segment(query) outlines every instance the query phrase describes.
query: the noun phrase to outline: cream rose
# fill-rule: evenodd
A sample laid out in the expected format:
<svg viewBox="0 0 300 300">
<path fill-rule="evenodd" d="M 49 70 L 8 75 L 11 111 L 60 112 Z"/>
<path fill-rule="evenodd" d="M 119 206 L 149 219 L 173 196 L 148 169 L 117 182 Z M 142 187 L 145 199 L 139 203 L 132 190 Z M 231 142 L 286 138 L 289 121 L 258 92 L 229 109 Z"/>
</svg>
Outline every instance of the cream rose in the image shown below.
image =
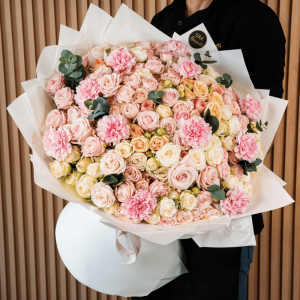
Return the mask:
<svg viewBox="0 0 300 300">
<path fill-rule="evenodd" d="M 202 100 L 206 100 L 208 95 L 208 89 L 207 85 L 203 82 L 201 81 L 197 81 L 197 79 L 194 83 L 193 87 L 193 91 L 197 98 Z"/>
<path fill-rule="evenodd" d="M 253 186 L 252 185 L 248 183 L 249 184 L 245 184 L 242 189 L 244 191 L 248 193 L 250 197 L 253 191 Z"/>
<path fill-rule="evenodd" d="M 259 148 L 257 156 L 258 159 L 262 159 L 264 156 L 262 148 L 262 146 L 259 142 L 257 143 Z"/>
<path fill-rule="evenodd" d="M 135 152 L 140 153 L 138 152 L 142 153 L 148 151 L 150 144 L 149 140 L 145 137 L 144 136 L 140 136 L 140 137 L 133 138 L 131 141 L 131 143 L 133 146 L 135 150 Z"/>
<path fill-rule="evenodd" d="M 68 163 L 74 163 L 78 161 L 80 159 L 81 155 L 81 151 L 79 147 L 75 145 L 72 145 L 72 149 L 71 153 L 70 153 L 65 157 L 64 161 Z"/>
<path fill-rule="evenodd" d="M 222 186 L 231 190 L 235 189 L 237 187 L 242 188 L 243 186 L 243 180 L 238 178 L 236 175 L 230 175 L 228 178 L 222 181 Z"/>
<path fill-rule="evenodd" d="M 153 77 L 153 75 L 152 74 L 148 68 L 141 68 L 137 70 L 136 70 L 134 74 L 136 74 L 140 76 L 140 78 L 143 78 L 141 79 L 148 77 Z"/>
<path fill-rule="evenodd" d="M 112 215 L 116 215 L 115 214 L 118 210 L 120 206 L 120 203 L 116 201 L 113 205 L 109 207 L 105 207 L 104 210 L 107 214 L 108 213 Z"/>
<path fill-rule="evenodd" d="M 145 112 L 140 112 L 137 116 L 138 125 L 143 129 L 145 130 L 154 131 L 158 126 L 159 119 L 159 115 L 157 112 L 149 111 L 143 111 Z"/>
<path fill-rule="evenodd" d="M 91 191 L 91 199 L 94 204 L 99 208 L 104 208 L 113 206 L 116 200 L 113 190 L 110 186 L 102 182 L 99 182 L 92 186 Z"/>
<path fill-rule="evenodd" d="M 222 162 L 223 158 L 223 148 L 219 146 L 214 146 L 205 152 L 205 156 L 207 164 L 214 167 Z"/>
<path fill-rule="evenodd" d="M 127 180 L 115 187 L 115 195 L 119 202 L 125 202 L 133 195 L 135 191 L 135 187 L 133 183 Z"/>
<path fill-rule="evenodd" d="M 222 113 L 221 118 L 226 121 L 228 121 L 232 116 L 232 111 L 230 107 L 230 106 L 224 104 L 222 107 Z"/>
<path fill-rule="evenodd" d="M 100 161 L 100 168 L 104 175 L 117 174 L 123 173 L 124 172 L 126 167 L 126 163 L 123 158 L 123 157 L 118 151 L 114 150 L 109 150 L 108 152 L 103 155 Z"/>
<path fill-rule="evenodd" d="M 91 196 L 91 192 L 92 186 L 96 184 L 98 180 L 87 175 L 83 175 L 80 179 L 76 184 L 76 190 L 79 195 L 84 198 L 89 199 Z"/>
<path fill-rule="evenodd" d="M 55 178 L 61 178 L 66 176 L 70 174 L 72 169 L 70 164 L 66 162 L 60 161 L 54 161 L 49 164 L 51 173 Z"/>
<path fill-rule="evenodd" d="M 127 158 L 134 153 L 135 148 L 134 147 L 134 146 L 127 141 L 126 140 L 122 140 L 119 144 L 116 145 L 115 150 L 119 152 L 123 157 L 123 158 Z"/>
<path fill-rule="evenodd" d="M 76 141 L 81 142 L 85 140 L 90 136 L 92 135 L 93 129 L 90 125 L 90 123 L 87 119 L 79 118 L 75 120 L 74 119 L 73 125 L 72 123 L 71 130 L 72 138 Z"/>
<path fill-rule="evenodd" d="M 198 171 L 203 171 L 206 166 L 206 160 L 204 152 L 200 149 L 190 149 L 188 153 L 190 158 L 191 158 L 195 165 L 195 169 Z"/>
<path fill-rule="evenodd" d="M 235 115 L 231 117 L 228 122 L 229 131 L 229 135 L 235 136 L 235 135 L 241 131 L 241 127 L 240 125 L 239 118 Z"/>
<path fill-rule="evenodd" d="M 179 203 L 182 209 L 186 211 L 190 211 L 196 207 L 197 205 L 198 200 L 197 199 L 191 192 L 187 191 L 183 191 L 180 195 L 180 198 Z"/>
<path fill-rule="evenodd" d="M 219 76 L 220 78 L 220 74 L 214 70 L 211 66 L 208 66 L 204 71 L 203 69 L 203 74 L 206 75 L 210 75 L 212 78 L 216 80 Z"/>
<path fill-rule="evenodd" d="M 177 209 L 173 200 L 166 197 L 159 201 L 158 206 L 158 210 L 161 216 L 164 217 L 172 217 L 176 214 L 177 210 Z"/>
<path fill-rule="evenodd" d="M 77 161 L 76 167 L 78 171 L 82 173 L 86 173 L 87 171 L 88 166 L 93 163 L 91 159 L 92 158 L 86 157 L 81 158 L 78 162 Z"/>
<path fill-rule="evenodd" d="M 146 61 L 148 57 L 147 52 L 147 50 L 140 46 L 135 47 L 130 49 L 131 54 L 135 57 L 137 62 L 144 62 Z"/>
<path fill-rule="evenodd" d="M 87 169 L 87 174 L 92 177 L 95 178 L 100 178 L 104 176 L 104 175 L 101 170 L 100 165 L 99 163 L 93 163 L 89 165 Z"/>
<path fill-rule="evenodd" d="M 64 178 L 64 182 L 68 185 L 76 187 L 75 186 L 76 184 L 79 180 L 83 174 L 76 170 L 74 171 L 69 175 Z"/>
<path fill-rule="evenodd" d="M 230 136 L 227 137 L 221 136 L 220 139 L 222 143 L 223 148 L 227 151 L 233 151 L 235 147 L 236 144 L 235 139 L 234 137 Z"/>
<path fill-rule="evenodd" d="M 172 117 L 173 115 L 172 109 L 168 106 L 164 105 L 159 104 L 161 105 L 157 105 L 155 111 L 159 114 L 160 118 L 165 118 Z"/>
<path fill-rule="evenodd" d="M 163 181 L 167 181 L 168 179 L 168 173 L 170 169 L 171 168 L 165 167 L 160 167 L 159 169 L 153 172 L 153 173 L 157 178 L 158 180 Z"/>
<path fill-rule="evenodd" d="M 207 105 L 206 110 L 205 108 L 204 114 L 206 113 L 207 109 L 211 109 L 210 110 L 211 115 L 216 117 L 219 121 L 221 120 L 222 110 L 222 109 L 221 105 L 215 102 L 209 102 Z"/>
<path fill-rule="evenodd" d="M 158 169 L 160 165 L 160 163 L 154 158 L 152 157 L 148 159 L 146 165 L 146 171 L 150 172 L 151 173 L 152 173 Z"/>
<path fill-rule="evenodd" d="M 150 141 L 150 148 L 153 153 L 154 153 L 159 150 L 165 145 L 168 143 L 169 143 L 169 139 L 165 136 L 153 136 Z"/>
<path fill-rule="evenodd" d="M 139 105 L 135 102 L 134 101 L 132 102 L 123 104 L 121 107 L 121 112 L 123 116 L 129 119 L 132 119 L 136 117 L 139 112 Z"/>
<path fill-rule="evenodd" d="M 145 220 L 146 222 L 152 225 L 155 225 L 159 223 L 160 221 L 160 216 L 158 211 L 154 211 L 147 220 L 146 218 Z"/>
<path fill-rule="evenodd" d="M 179 200 L 180 198 L 180 194 L 174 190 L 171 190 L 168 195 L 168 197 L 175 200 Z"/>
<path fill-rule="evenodd" d="M 171 143 L 169 143 L 165 145 L 156 153 L 157 158 L 160 162 L 162 166 L 166 167 L 170 167 L 174 164 L 178 162 L 180 158 L 180 154 L 181 150 L 179 146 Z"/>
<path fill-rule="evenodd" d="M 219 123 L 219 127 L 217 131 L 214 133 L 219 136 L 225 136 L 223 135 L 228 136 L 229 134 L 229 126 L 227 121 L 221 120 Z"/>
<path fill-rule="evenodd" d="M 146 166 L 147 160 L 147 156 L 143 153 L 134 153 L 128 158 L 127 159 L 127 164 L 133 165 L 134 166 L 141 171 L 144 171 Z"/>
</svg>

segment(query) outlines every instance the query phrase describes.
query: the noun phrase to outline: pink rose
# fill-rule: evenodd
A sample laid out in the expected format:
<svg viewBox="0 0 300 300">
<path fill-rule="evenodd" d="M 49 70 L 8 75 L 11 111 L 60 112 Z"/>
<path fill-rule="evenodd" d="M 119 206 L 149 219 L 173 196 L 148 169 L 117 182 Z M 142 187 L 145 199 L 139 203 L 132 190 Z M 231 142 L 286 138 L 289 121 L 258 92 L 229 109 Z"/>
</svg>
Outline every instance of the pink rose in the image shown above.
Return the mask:
<svg viewBox="0 0 300 300">
<path fill-rule="evenodd" d="M 153 57 L 154 55 L 154 51 L 152 50 L 147 50 L 147 55 L 148 59 Z"/>
<path fill-rule="evenodd" d="M 176 222 L 175 217 L 161 217 L 160 220 L 159 225 L 171 226 L 175 226 L 176 224 Z"/>
<path fill-rule="evenodd" d="M 81 117 L 86 119 L 93 111 L 87 108 L 84 103 L 80 103 L 79 107 L 81 112 Z"/>
<path fill-rule="evenodd" d="M 141 180 L 137 182 L 136 182 L 135 186 L 136 190 L 141 190 L 139 189 L 145 190 L 149 190 L 149 182 L 148 184 L 147 180 L 143 179 Z"/>
<path fill-rule="evenodd" d="M 167 51 L 164 51 L 160 53 L 160 59 L 164 62 L 169 61 L 167 60 L 172 60 L 173 56 L 171 52 Z"/>
<path fill-rule="evenodd" d="M 140 76 L 136 74 L 134 74 L 130 76 L 125 76 L 123 80 L 124 84 L 131 87 L 131 88 L 136 89 L 140 86 L 141 80 Z"/>
<path fill-rule="evenodd" d="M 64 112 L 57 109 L 51 111 L 50 112 L 47 116 L 45 122 L 47 127 L 52 128 L 56 128 L 56 129 L 66 124 L 67 122 L 67 117 L 65 113 Z"/>
<path fill-rule="evenodd" d="M 88 55 L 84 55 L 82 58 L 82 64 L 85 70 L 88 70 L 89 68 L 89 60 Z"/>
<path fill-rule="evenodd" d="M 189 111 L 177 111 L 174 115 L 174 119 L 178 121 L 181 119 L 183 119 L 185 121 L 189 119 L 189 115 L 190 115 Z"/>
<path fill-rule="evenodd" d="M 74 120 L 80 117 L 81 111 L 79 107 L 77 106 L 71 106 L 67 111 L 67 123 L 71 124 L 75 121 Z"/>
<path fill-rule="evenodd" d="M 203 113 L 206 108 L 206 105 L 204 101 L 200 99 L 193 99 L 194 108 L 198 110 L 200 113 L 201 114 Z"/>
<path fill-rule="evenodd" d="M 223 148 L 222 147 L 223 151 L 223 160 L 221 161 L 228 162 L 228 152 Z"/>
<path fill-rule="evenodd" d="M 170 187 L 167 186 L 164 182 L 157 180 L 151 184 L 149 189 L 150 193 L 152 193 L 156 198 L 160 198 L 164 196 L 167 196 L 170 191 Z"/>
<path fill-rule="evenodd" d="M 151 49 L 153 50 L 157 50 L 162 48 L 163 44 L 161 43 L 155 42 L 151 44 Z"/>
<path fill-rule="evenodd" d="M 171 52 L 174 56 L 176 58 L 180 56 L 189 56 L 191 55 L 187 46 L 183 43 L 179 41 L 173 40 L 168 40 L 170 41 L 166 41 L 162 46 L 160 52 L 167 51 Z"/>
<path fill-rule="evenodd" d="M 229 190 L 226 194 L 226 198 L 220 202 L 221 209 L 224 214 L 233 215 L 235 215 L 239 213 L 244 213 L 247 205 L 249 202 L 249 197 L 248 193 L 244 191 L 237 187 L 233 190 Z"/>
<path fill-rule="evenodd" d="M 69 130 L 65 128 L 61 127 L 58 130 L 51 128 L 46 131 L 43 137 L 43 147 L 46 154 L 47 155 L 52 157 L 59 161 L 63 161 L 66 156 L 70 153 L 72 152 L 72 146 L 70 142 L 71 138 L 71 134 Z"/>
<path fill-rule="evenodd" d="M 151 73 L 155 74 L 159 74 L 163 73 L 164 69 L 164 65 L 162 64 L 161 60 L 160 60 L 155 57 L 151 57 L 147 62 L 145 65 L 146 68 L 150 70 Z"/>
<path fill-rule="evenodd" d="M 133 224 L 137 224 L 141 222 L 141 220 L 135 220 L 131 218 L 127 215 L 127 211 L 125 205 L 125 203 L 122 203 L 119 208 L 117 212 L 115 214 L 116 217 L 126 222 L 133 223 Z"/>
<path fill-rule="evenodd" d="M 148 91 L 151 91 L 156 90 L 158 83 L 156 79 L 152 77 L 147 77 L 142 80 L 143 87 Z"/>
<path fill-rule="evenodd" d="M 237 96 L 233 89 L 232 88 L 228 88 L 230 89 L 225 90 L 222 97 L 223 97 L 224 104 L 228 105 L 231 109 L 233 114 L 235 115 L 239 115 L 241 113 L 240 108 L 237 102 Z"/>
<path fill-rule="evenodd" d="M 168 179 L 169 183 L 173 188 L 178 189 L 183 189 L 181 190 L 187 189 L 194 183 L 197 178 L 198 173 L 197 172 L 194 168 L 189 166 L 185 164 L 180 164 L 180 161 L 179 163 L 175 163 L 170 169 L 168 173 Z"/>
<path fill-rule="evenodd" d="M 169 117 L 167 118 L 163 118 L 159 121 L 159 125 L 158 126 L 164 129 L 167 135 L 172 136 L 174 133 L 176 129 L 176 122 L 173 117 Z"/>
<path fill-rule="evenodd" d="M 248 96 L 247 94 L 246 99 L 240 99 L 239 102 L 241 110 L 242 113 L 246 115 L 246 117 L 250 119 L 253 123 L 254 122 L 258 121 L 259 117 L 260 114 L 262 110 L 261 105 L 259 101 L 253 98 L 249 95 Z"/>
<path fill-rule="evenodd" d="M 76 88 L 76 94 L 74 98 L 77 104 L 79 105 L 84 103 L 84 101 L 91 99 L 96 99 L 99 97 L 100 89 L 101 91 L 100 86 L 97 78 L 87 77 L 85 79 L 81 81 L 79 85 Z"/>
<path fill-rule="evenodd" d="M 178 85 L 180 83 L 181 79 L 180 74 L 173 69 L 171 68 L 169 68 L 167 73 L 162 74 L 161 77 L 161 78 L 163 81 L 167 79 L 171 80 L 171 81 L 174 85 Z"/>
<path fill-rule="evenodd" d="M 114 204 L 116 199 L 112 188 L 108 185 L 102 182 L 99 182 L 92 186 L 91 191 L 91 199 L 94 204 L 99 208 L 106 208 L 110 207 Z"/>
<path fill-rule="evenodd" d="M 92 135 L 93 129 L 90 125 L 90 123 L 87 119 L 79 118 L 75 120 L 74 121 L 71 127 L 72 139 L 76 141 L 81 142 L 85 140 L 90 136 Z"/>
<path fill-rule="evenodd" d="M 148 91 L 147 91 L 143 88 L 137 88 L 134 95 L 134 100 L 138 103 L 142 103 L 148 100 Z"/>
<path fill-rule="evenodd" d="M 146 100 L 145 102 L 141 103 L 140 110 L 141 112 L 146 111 L 153 111 L 155 104 L 152 100 Z"/>
<path fill-rule="evenodd" d="M 178 210 L 175 216 L 176 224 L 181 225 L 187 223 L 189 223 L 193 221 L 193 214 L 192 216 L 191 212 L 187 212 L 179 210 L 179 212 Z"/>
<path fill-rule="evenodd" d="M 175 114 L 178 111 L 192 111 L 194 109 L 194 105 L 192 101 L 190 100 L 185 101 L 181 100 L 179 100 L 173 107 L 172 109 Z"/>
<path fill-rule="evenodd" d="M 228 155 L 228 160 L 231 166 L 235 164 L 239 164 L 237 163 L 241 160 L 237 158 L 234 152 L 229 152 Z"/>
<path fill-rule="evenodd" d="M 176 131 L 173 138 L 173 142 L 174 144 L 179 146 L 181 150 L 189 150 L 190 148 L 190 146 L 186 145 L 183 143 L 183 139 L 180 136 L 179 130 L 177 131 Z"/>
<path fill-rule="evenodd" d="M 200 191 L 200 192 L 197 197 L 198 203 L 198 208 L 201 210 L 205 209 L 209 207 L 210 207 L 211 203 L 213 202 L 213 198 L 211 193 L 207 191 Z"/>
<path fill-rule="evenodd" d="M 234 149 L 235 155 L 238 159 L 245 160 L 251 163 L 255 161 L 256 160 L 259 149 L 259 147 L 256 141 L 256 136 L 252 133 L 248 133 L 246 134 L 242 131 L 237 134 L 236 138 L 236 142 L 237 144 Z"/>
<path fill-rule="evenodd" d="M 221 95 L 223 95 L 225 91 L 221 88 L 223 87 L 220 87 L 217 83 L 213 83 L 212 88 L 213 86 L 212 92 L 216 92 L 220 94 Z"/>
<path fill-rule="evenodd" d="M 241 128 L 242 131 L 246 132 L 248 128 L 249 120 L 246 116 L 242 115 L 238 117 L 238 118 Z"/>
<path fill-rule="evenodd" d="M 121 106 L 121 112 L 123 116 L 129 119 L 132 119 L 136 117 L 139 112 L 139 106 L 136 102 L 132 102 L 130 103 L 126 103 Z"/>
<path fill-rule="evenodd" d="M 118 74 L 115 73 L 111 74 L 106 74 L 102 76 L 99 80 L 99 84 L 101 93 L 102 93 L 104 98 L 110 97 L 116 94 L 120 86 L 121 78 L 122 77 Z"/>
<path fill-rule="evenodd" d="M 85 157 L 99 156 L 103 154 L 105 150 L 105 146 L 104 148 L 105 143 L 98 137 L 94 136 L 95 137 L 91 136 L 85 140 L 82 148 L 82 152 Z"/>
<path fill-rule="evenodd" d="M 176 89 L 170 88 L 168 88 L 164 90 L 164 94 L 162 98 L 163 104 L 168 106 L 171 107 L 177 103 L 179 99 L 179 93 Z"/>
<path fill-rule="evenodd" d="M 145 179 L 148 183 L 149 185 L 155 181 L 158 179 L 154 176 L 154 175 L 147 172 L 142 172 L 142 176 L 144 180 Z"/>
<path fill-rule="evenodd" d="M 109 150 L 105 153 L 104 153 L 100 160 L 100 168 L 103 174 L 106 175 L 116 174 L 120 174 L 124 172 L 126 168 L 126 162 L 125 162 L 123 157 L 122 156 L 118 151 L 114 150 Z"/>
<path fill-rule="evenodd" d="M 74 91 L 70 89 L 72 88 L 66 87 L 57 91 L 55 95 L 54 100 L 58 109 L 68 109 L 74 101 Z"/>
<path fill-rule="evenodd" d="M 193 221 L 197 221 L 202 219 L 204 215 L 203 216 L 203 211 L 197 207 L 198 208 L 193 209 L 191 212 L 191 213 L 193 217 Z"/>
<path fill-rule="evenodd" d="M 120 48 L 111 52 L 105 62 L 109 65 L 115 70 L 113 71 L 119 72 L 119 73 L 124 71 L 127 69 L 134 67 L 136 63 L 136 59 L 135 58 L 131 53 L 129 49 L 125 48 Z"/>
<path fill-rule="evenodd" d="M 132 72 L 135 72 L 139 69 L 141 69 L 145 67 L 145 64 L 143 63 L 138 63 L 133 67 Z"/>
<path fill-rule="evenodd" d="M 230 175 L 230 166 L 225 162 L 221 162 L 221 164 L 217 165 L 216 168 L 218 172 L 220 178 L 223 179 L 227 179 Z"/>
<path fill-rule="evenodd" d="M 63 75 L 61 74 L 56 74 L 48 81 L 46 91 L 50 94 L 54 96 L 58 90 L 59 90 L 65 87 L 65 80 Z"/>
<path fill-rule="evenodd" d="M 195 78 L 196 80 L 201 73 L 201 67 L 190 60 L 184 57 L 179 57 L 178 61 L 172 65 L 172 68 L 182 76 L 185 77 L 192 79 Z"/>
<path fill-rule="evenodd" d="M 115 195 L 119 202 L 125 202 L 133 195 L 135 191 L 135 187 L 133 183 L 127 180 L 115 187 Z"/>
<path fill-rule="evenodd" d="M 127 165 L 125 170 L 124 172 L 124 176 L 125 176 L 127 181 L 136 182 L 140 181 L 142 178 L 142 174 L 135 166 L 131 165 Z"/>
<path fill-rule="evenodd" d="M 236 176 L 240 179 L 242 179 L 243 174 L 243 170 L 242 166 L 238 164 L 234 164 L 232 167 Z"/>
<path fill-rule="evenodd" d="M 159 118 L 159 114 L 155 112 L 151 111 L 143 111 L 145 112 L 140 112 L 137 116 L 138 125 L 144 130 L 154 131 L 158 126 Z"/>
<path fill-rule="evenodd" d="M 117 100 L 118 98 L 119 103 L 129 103 L 133 101 L 134 90 L 129 86 L 124 85 L 120 87 L 116 95 Z"/>
<path fill-rule="evenodd" d="M 109 106 L 113 106 L 117 105 L 115 106 L 120 106 L 120 105 L 116 97 L 117 96 L 113 96 L 106 99 L 106 100 L 109 105 Z"/>
<path fill-rule="evenodd" d="M 206 166 L 206 168 L 201 172 L 197 178 L 196 182 L 198 187 L 201 188 L 201 187 L 205 190 L 206 190 L 212 185 L 220 185 L 220 180 L 218 176 L 218 173 L 216 168 L 210 166 Z"/>
</svg>

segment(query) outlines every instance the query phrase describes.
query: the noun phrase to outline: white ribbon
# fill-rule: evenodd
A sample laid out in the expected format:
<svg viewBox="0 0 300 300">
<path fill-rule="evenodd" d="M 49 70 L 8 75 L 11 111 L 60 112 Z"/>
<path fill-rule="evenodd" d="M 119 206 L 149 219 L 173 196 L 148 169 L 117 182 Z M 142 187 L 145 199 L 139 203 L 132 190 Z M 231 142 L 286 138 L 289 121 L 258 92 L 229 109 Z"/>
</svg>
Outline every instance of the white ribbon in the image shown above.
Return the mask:
<svg viewBox="0 0 300 300">
<path fill-rule="evenodd" d="M 116 246 L 117 250 L 122 257 L 124 258 L 122 262 L 122 264 L 129 264 L 133 263 L 136 259 L 138 255 L 141 248 L 141 241 L 140 237 L 128 232 L 117 229 L 116 230 Z M 119 237 L 123 235 L 125 235 L 127 242 L 128 248 L 134 250 L 129 250 L 124 247 L 123 246 L 119 241 Z"/>
</svg>

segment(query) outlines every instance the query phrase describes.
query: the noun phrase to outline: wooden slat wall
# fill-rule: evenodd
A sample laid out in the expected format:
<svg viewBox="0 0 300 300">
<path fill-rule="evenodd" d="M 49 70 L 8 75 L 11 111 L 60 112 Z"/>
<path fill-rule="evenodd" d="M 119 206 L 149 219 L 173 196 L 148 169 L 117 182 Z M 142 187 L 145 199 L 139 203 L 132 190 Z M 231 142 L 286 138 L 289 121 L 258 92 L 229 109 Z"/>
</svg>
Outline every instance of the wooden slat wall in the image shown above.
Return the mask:
<svg viewBox="0 0 300 300">
<path fill-rule="evenodd" d="M 124 300 L 128 298 L 100 294 L 79 283 L 67 270 L 60 259 L 55 243 L 55 225 L 58 217 L 66 202 L 35 185 L 33 181 L 32 167 L 29 159 L 30 149 L 7 112 L 6 107 L 23 92 L 20 82 L 35 78 L 35 69 L 38 57 L 45 46 L 57 44 L 60 24 L 79 30 L 90 3 L 96 4 L 114 17 L 121 3 L 125 3 L 148 21 L 158 12 L 173 1 L 166 0 L 0 0 L 0 7 L 0 143 L 0 272 L 0 300 L 47 300 Z M 266 165 L 287 182 L 287 190 L 296 200 L 296 204 L 272 212 L 264 213 L 265 229 L 257 239 L 254 260 L 250 270 L 248 296 L 248 300 L 300 300 L 300 206 L 297 202 L 300 196 L 300 160 L 296 159 L 300 152 L 300 120 L 298 116 L 300 112 L 299 101 L 300 37 L 300 0 L 262 0 L 278 15 L 287 39 L 287 49 L 284 85 L 284 98 L 290 100 L 287 112 L 282 121 L 276 137 L 274 146 L 266 159 Z"/>
</svg>

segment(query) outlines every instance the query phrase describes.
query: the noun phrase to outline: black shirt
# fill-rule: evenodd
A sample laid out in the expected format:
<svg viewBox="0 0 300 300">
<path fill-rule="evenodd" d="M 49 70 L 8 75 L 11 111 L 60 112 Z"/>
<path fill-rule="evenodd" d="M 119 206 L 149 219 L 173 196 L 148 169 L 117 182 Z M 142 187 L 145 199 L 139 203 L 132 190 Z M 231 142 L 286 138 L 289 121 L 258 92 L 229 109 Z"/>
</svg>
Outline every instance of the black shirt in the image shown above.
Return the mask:
<svg viewBox="0 0 300 300">
<path fill-rule="evenodd" d="M 185 14 L 185 0 L 174 0 L 172 4 L 166 7 L 152 18 L 151 24 L 172 38 L 174 32 L 181 35 L 203 22 L 215 44 L 221 44 L 220 51 L 224 50 L 241 49 L 243 54 L 248 71 L 255 88 L 260 89 L 266 89 L 270 90 L 270 95 L 275 97 L 282 98 L 283 92 L 282 84 L 284 75 L 285 55 L 285 37 L 280 23 L 276 15 L 272 9 L 258 0 L 215 0 L 205 9 L 197 12 L 187 18 Z M 262 214 L 252 215 L 255 235 L 260 233 L 264 227 L 263 223 Z"/>
</svg>

